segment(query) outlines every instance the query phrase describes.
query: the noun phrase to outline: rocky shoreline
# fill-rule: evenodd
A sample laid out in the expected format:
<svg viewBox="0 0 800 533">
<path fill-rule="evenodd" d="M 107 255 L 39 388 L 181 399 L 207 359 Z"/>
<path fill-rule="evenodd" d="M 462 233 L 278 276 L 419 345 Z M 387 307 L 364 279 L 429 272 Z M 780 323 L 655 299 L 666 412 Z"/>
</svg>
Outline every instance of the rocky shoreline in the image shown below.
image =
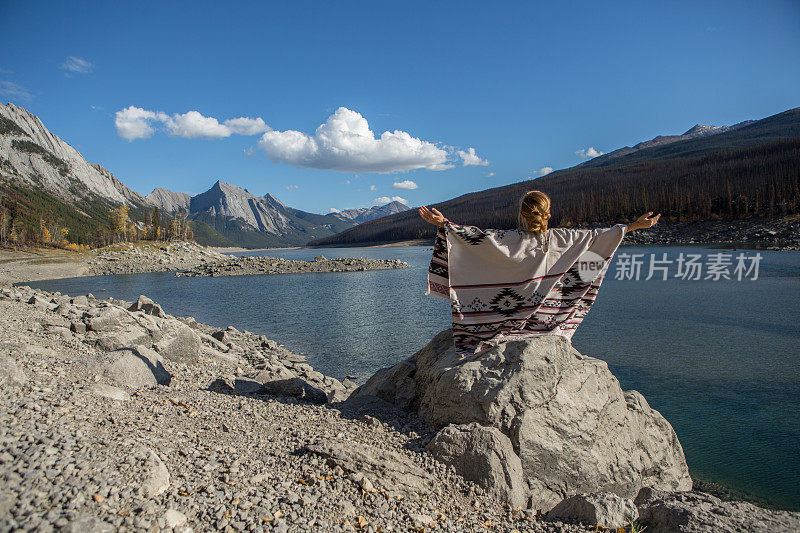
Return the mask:
<svg viewBox="0 0 800 533">
<path fill-rule="evenodd" d="M 232 257 L 191 241 L 170 243 L 140 243 L 134 244 L 126 243 L 115 245 L 94 251 L 95 257 L 89 261 L 89 275 L 103 275 L 126 274 L 183 270 L 206 264 L 229 260 Z"/>
<path fill-rule="evenodd" d="M 384 260 L 360 258 L 342 258 L 328 259 L 323 256 L 318 256 L 312 261 L 290 260 L 267 256 L 245 256 L 227 259 L 212 263 L 204 263 L 176 272 L 177 276 L 182 277 L 256 275 L 320 272 L 349 272 L 390 269 L 409 268 L 410 264 L 397 260 Z"/>
<path fill-rule="evenodd" d="M 328 259 L 320 255 L 312 261 L 289 260 L 270 256 L 250 256 L 236 257 L 193 242 L 179 242 L 163 243 L 142 242 L 138 243 L 122 243 L 95 250 L 78 252 L 43 248 L 16 251 L 0 249 L 0 286 L 21 282 L 70 277 L 95 276 L 163 272 L 174 272 L 181 277 L 221 276 L 323 272 L 351 272 L 405 268 L 411 266 L 404 261 L 357 258 L 342 258 Z"/>
<path fill-rule="evenodd" d="M 664 220 L 654 227 L 625 235 L 623 244 L 634 245 L 719 245 L 752 247 L 769 250 L 788 251 L 800 251 L 800 217 L 787 217 L 778 219 L 757 219 L 745 221 L 707 221 L 682 224 L 672 224 Z"/>
<path fill-rule="evenodd" d="M 74 297 L 19 287 L 0 290 L 0 530 L 97 532 L 116 531 L 429 531 L 483 531 L 487 529 L 531 531 L 583 531 L 583 527 L 537 518 L 535 511 L 509 508 L 431 457 L 424 447 L 432 433 L 416 416 L 368 403 L 336 404 L 354 385 L 318 374 L 298 355 L 257 334 L 199 324 L 192 319 L 172 317 L 146 298 L 131 302 L 82 296 Z"/>
<path fill-rule="evenodd" d="M 342 382 L 315 371 L 299 355 L 256 333 L 197 323 L 193 318 L 169 316 L 158 304 L 143 296 L 134 302 L 50 293 L 25 287 L 0 288 L 0 530 L 29 531 L 365 531 L 586 531 L 586 525 L 624 526 L 634 520 L 650 531 L 797 531 L 800 514 L 766 510 L 741 502 L 726 503 L 704 493 L 637 489 L 642 480 L 625 489 L 627 497 L 603 491 L 607 478 L 589 479 L 597 491 L 567 498 L 549 510 L 574 481 L 555 470 L 537 478 L 542 490 L 532 493 L 521 485 L 531 456 L 523 442 L 517 450 L 504 442 L 518 438 L 502 424 L 493 428 L 491 418 L 499 415 L 514 427 L 507 408 L 487 410 L 482 425 L 470 420 L 475 395 L 457 393 L 465 370 L 478 391 L 486 387 L 480 376 L 510 356 L 490 355 L 485 362 L 455 361 L 449 356 L 446 331 L 410 360 L 379 372 L 357 391 L 349 378 Z M 672 441 L 665 421 L 645 424 L 647 434 L 634 432 L 650 448 L 625 468 L 663 452 L 674 458 L 643 469 L 656 486 L 683 486 L 686 476 L 679 443 Z M 601 364 L 596 360 L 523 344 L 516 346 L 535 361 L 573 360 L 579 370 Z M 643 397 L 625 395 L 628 408 L 651 417 Z M 583 378 L 564 367 L 558 386 L 570 388 Z M 498 382 L 504 387 L 530 386 L 530 377 Z M 570 443 L 569 461 L 582 460 L 578 441 Z M 612 402 L 601 410 L 612 421 L 620 405 Z M 594 378 L 615 391 L 611 375 Z M 527 408 L 511 395 L 513 408 L 520 414 Z M 628 453 L 623 439 L 613 453 Z M 515 471 L 513 463 L 519 452 L 524 461 Z M 651 440 L 663 430 L 666 441 Z M 497 375 L 526 376 L 525 371 Z"/>
</svg>

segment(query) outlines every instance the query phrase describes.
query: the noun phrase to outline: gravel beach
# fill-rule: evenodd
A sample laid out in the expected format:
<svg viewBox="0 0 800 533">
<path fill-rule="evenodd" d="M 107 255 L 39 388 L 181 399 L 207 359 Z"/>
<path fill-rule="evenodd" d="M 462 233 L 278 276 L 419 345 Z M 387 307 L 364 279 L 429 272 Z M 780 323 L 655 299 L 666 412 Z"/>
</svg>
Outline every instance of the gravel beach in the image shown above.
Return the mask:
<svg viewBox="0 0 800 533">
<path fill-rule="evenodd" d="M 536 511 L 516 509 L 486 496 L 481 489 L 434 460 L 423 448 L 431 436 L 421 421 L 384 405 L 347 405 L 331 403 L 295 388 L 274 389 L 271 395 L 253 383 L 266 372 L 290 382 L 296 377 L 336 396 L 337 387 L 353 387 L 316 373 L 299 356 L 256 334 L 205 325 L 167 315 L 158 305 L 143 298 L 135 303 L 67 296 L 22 287 L 1 289 L 0 310 L 0 531 L 349 531 L 585 531 L 583 527 L 535 518 Z M 201 339 L 195 362 L 163 343 L 181 323 Z M 152 347 L 163 350 L 158 354 L 144 346 L 150 340 L 136 339 L 141 345 L 109 351 L 113 344 L 135 331 L 141 321 L 163 335 Z M 170 375 L 162 384 L 138 382 L 145 358 Z M 126 358 L 127 350 L 139 358 Z"/>
</svg>

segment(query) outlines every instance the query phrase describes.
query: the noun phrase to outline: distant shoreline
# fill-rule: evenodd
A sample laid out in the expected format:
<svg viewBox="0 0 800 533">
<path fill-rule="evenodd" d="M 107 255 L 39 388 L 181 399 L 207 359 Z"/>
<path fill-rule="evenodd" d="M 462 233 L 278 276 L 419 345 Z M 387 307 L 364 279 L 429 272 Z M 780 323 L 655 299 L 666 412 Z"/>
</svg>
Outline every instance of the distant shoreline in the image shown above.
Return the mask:
<svg viewBox="0 0 800 533">
<path fill-rule="evenodd" d="M 623 241 L 622 245 L 645 245 L 698 246 L 755 248 L 778 251 L 800 251 L 800 217 L 794 216 L 773 220 L 759 219 L 736 221 L 717 221 L 713 220 L 683 224 L 674 224 L 662 223 L 650 229 L 628 234 Z M 391 242 L 386 241 L 337 244 L 328 244 L 317 246 L 306 246 L 311 249 L 338 248 L 366 248 L 397 246 L 432 246 L 433 238 Z"/>
<path fill-rule="evenodd" d="M 414 246 L 432 247 L 433 238 L 390 242 L 384 241 L 295 247 L 247 249 L 242 247 L 206 247 L 193 243 L 124 243 L 96 250 L 79 252 L 50 248 L 0 249 L 0 286 L 23 282 L 100 275 L 123 274 L 181 270 L 228 258 L 227 254 L 252 254 L 298 250 L 407 247 Z M 708 221 L 679 225 L 660 224 L 650 229 L 626 235 L 622 246 L 705 246 L 724 249 L 731 248 L 759 249 L 773 251 L 800 251 L 800 216 L 774 220 L 726 221 Z M 147 253 L 137 252 L 147 247 Z"/>
</svg>

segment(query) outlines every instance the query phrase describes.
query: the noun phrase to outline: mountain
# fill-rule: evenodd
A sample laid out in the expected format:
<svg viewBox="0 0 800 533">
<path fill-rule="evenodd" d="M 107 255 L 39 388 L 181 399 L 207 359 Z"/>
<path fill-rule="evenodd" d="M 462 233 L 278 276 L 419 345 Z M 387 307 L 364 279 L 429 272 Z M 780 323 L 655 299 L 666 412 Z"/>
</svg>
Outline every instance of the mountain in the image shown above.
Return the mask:
<svg viewBox="0 0 800 533">
<path fill-rule="evenodd" d="M 731 126 L 695 125 L 684 133 L 679 135 L 658 136 L 648 141 L 644 141 L 637 144 L 632 147 L 624 147 L 602 155 L 592 159 L 592 160 L 583 164 L 587 166 L 595 166 L 606 163 L 610 160 L 637 152 L 644 149 L 671 144 L 682 141 L 719 134 L 734 130 L 750 124 L 756 121 L 748 120 Z"/>
<path fill-rule="evenodd" d="M 359 223 L 406 211 L 410 208 L 406 205 L 397 201 L 393 201 L 383 206 L 375 206 L 368 208 L 361 208 L 347 209 L 329 214 L 330 216 Z"/>
<path fill-rule="evenodd" d="M 150 204 L 159 208 L 164 213 L 174 213 L 180 211 L 188 211 L 190 203 L 190 195 L 183 193 L 176 193 L 163 188 L 156 188 L 149 194 L 144 197 Z"/>
<path fill-rule="evenodd" d="M 217 181 L 208 191 L 192 197 L 184 193 L 177 193 L 164 189 L 156 189 L 145 198 L 167 215 L 184 211 L 190 221 L 196 240 L 202 244 L 221 246 L 239 246 L 251 248 L 303 245 L 312 240 L 332 235 L 349 228 L 361 222 L 405 211 L 408 207 L 398 202 L 369 208 L 351 209 L 325 215 L 313 214 L 289 207 L 272 195 L 256 196 L 248 191 L 233 184 Z"/>
<path fill-rule="evenodd" d="M 144 209 L 149 205 L 146 199 L 126 186 L 104 167 L 90 163 L 70 145 L 49 131 L 38 117 L 23 108 L 10 104 L 0 106 L 0 210 L 5 214 L 3 220 L 6 227 L 0 228 L 3 238 L 22 243 L 33 242 L 46 242 L 44 235 L 57 236 L 59 242 L 66 233 L 69 242 L 77 244 L 104 244 L 113 236 L 111 211 L 124 204 L 129 207 L 132 221 L 140 220 Z"/>
<path fill-rule="evenodd" d="M 183 193 L 176 193 L 163 189 L 156 189 L 145 197 L 166 214 L 173 214 L 184 211 L 190 221 L 196 240 L 202 244 L 225 246 L 239 246 L 251 248 L 305 245 L 310 240 L 328 236 L 353 226 L 357 222 L 328 215 L 313 214 L 289 207 L 272 195 L 256 196 L 248 191 L 233 184 L 218 181 L 207 191 L 192 197 Z"/>
<path fill-rule="evenodd" d="M 588 161 L 578 166 L 586 168 L 625 166 L 649 161 L 698 156 L 728 150 L 746 148 L 756 145 L 796 138 L 800 136 L 800 108 L 796 108 L 759 120 L 745 121 L 716 134 L 696 136 L 692 138 L 673 142 L 659 144 L 606 160 L 605 155 Z"/>
<path fill-rule="evenodd" d="M 452 220 L 481 227 L 512 228 L 516 225 L 519 198 L 528 190 L 539 189 L 550 195 L 553 206 L 551 226 L 563 226 L 608 224 L 630 220 L 648 210 L 665 213 L 662 220 L 679 223 L 689 221 L 759 216 L 768 217 L 800 213 L 800 107 L 763 119 L 741 124 L 721 132 L 654 145 L 611 158 L 597 158 L 572 168 L 556 171 L 544 177 L 464 195 L 434 205 Z M 312 246 L 348 245 L 400 241 L 433 237 L 433 229 L 412 210 L 364 223 L 336 235 L 311 242 Z"/>
<path fill-rule="evenodd" d="M 10 104 L 0 106 L 0 162 L 4 175 L 13 179 L 18 184 L 31 187 L 38 187 L 68 203 L 99 198 L 138 207 L 147 203 L 143 197 L 126 186 L 103 167 L 87 162 L 80 153 L 46 128 L 38 117 L 21 107 Z"/>
</svg>

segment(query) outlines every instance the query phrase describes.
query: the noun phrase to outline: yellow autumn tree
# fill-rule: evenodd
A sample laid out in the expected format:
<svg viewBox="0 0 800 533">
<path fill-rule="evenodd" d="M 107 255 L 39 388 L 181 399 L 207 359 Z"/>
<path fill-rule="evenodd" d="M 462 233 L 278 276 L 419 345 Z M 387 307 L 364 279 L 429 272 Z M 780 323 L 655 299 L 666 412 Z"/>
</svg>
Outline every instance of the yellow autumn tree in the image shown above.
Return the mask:
<svg viewBox="0 0 800 533">
<path fill-rule="evenodd" d="M 51 243 L 52 239 L 50 232 L 47 228 L 43 219 L 40 217 L 40 223 L 41 235 L 42 243 L 46 245 Z"/>
<path fill-rule="evenodd" d="M 121 204 L 116 210 L 112 212 L 114 219 L 114 229 L 115 235 L 119 236 L 120 240 L 126 240 L 126 235 L 130 222 L 128 214 L 129 209 L 127 205 Z"/>
</svg>

